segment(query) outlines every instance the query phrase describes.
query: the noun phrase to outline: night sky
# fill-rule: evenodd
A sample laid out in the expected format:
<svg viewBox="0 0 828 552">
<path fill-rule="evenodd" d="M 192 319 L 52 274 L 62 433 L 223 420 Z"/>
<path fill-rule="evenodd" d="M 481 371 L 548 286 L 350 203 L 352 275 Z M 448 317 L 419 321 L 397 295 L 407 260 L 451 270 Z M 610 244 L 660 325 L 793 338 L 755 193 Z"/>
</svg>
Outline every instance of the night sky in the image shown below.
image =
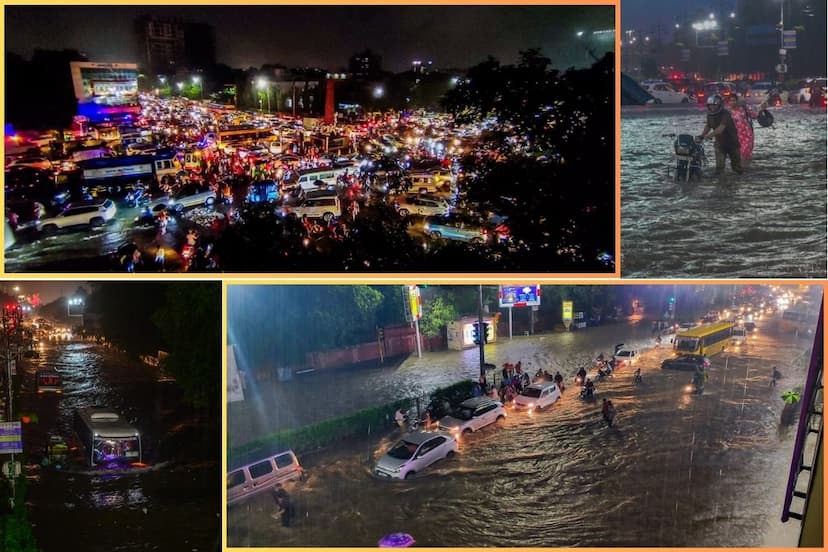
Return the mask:
<svg viewBox="0 0 828 552">
<path fill-rule="evenodd" d="M 468 67 L 492 55 L 504 63 L 516 62 L 518 50 L 539 46 L 557 68 L 589 65 L 592 61 L 583 46 L 576 42 L 575 32 L 614 28 L 614 7 L 607 6 L 315 6 L 158 7 L 154 6 L 5 6 L 6 48 L 29 59 L 35 48 L 48 49 L 72 48 L 86 53 L 90 61 L 123 62 L 135 60 L 134 19 L 143 14 L 182 18 L 186 21 L 209 23 L 215 28 L 217 61 L 238 68 L 257 67 L 267 63 L 279 63 L 289 66 L 316 66 L 331 70 L 345 69 L 349 56 L 368 47 L 383 57 L 383 69 L 394 71 L 406 70 L 413 59 L 433 60 L 435 67 Z M 613 40 L 590 43 L 599 54 L 612 50 Z"/>
</svg>

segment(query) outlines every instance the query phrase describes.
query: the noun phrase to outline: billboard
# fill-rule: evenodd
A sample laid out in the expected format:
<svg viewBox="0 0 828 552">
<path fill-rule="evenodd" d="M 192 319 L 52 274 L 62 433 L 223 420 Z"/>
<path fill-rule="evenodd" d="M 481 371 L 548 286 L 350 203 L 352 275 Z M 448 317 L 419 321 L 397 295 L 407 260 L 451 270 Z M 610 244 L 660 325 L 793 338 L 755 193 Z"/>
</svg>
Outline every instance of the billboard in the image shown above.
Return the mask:
<svg viewBox="0 0 828 552">
<path fill-rule="evenodd" d="M 0 454 L 18 453 L 22 453 L 22 439 L 21 422 L 8 422 L 6 423 L 0 423 Z"/>
<path fill-rule="evenodd" d="M 529 306 L 539 306 L 541 293 L 540 285 L 535 284 L 531 285 L 501 285 L 499 289 L 499 302 L 500 308 L 524 307 Z"/>
<path fill-rule="evenodd" d="M 138 100 L 138 71 L 137 64 L 131 63 L 70 62 L 70 66 L 75 96 L 78 102 L 78 114 L 87 117 L 92 121 L 100 121 L 110 118 L 116 118 L 140 112 L 140 108 Z"/>
</svg>

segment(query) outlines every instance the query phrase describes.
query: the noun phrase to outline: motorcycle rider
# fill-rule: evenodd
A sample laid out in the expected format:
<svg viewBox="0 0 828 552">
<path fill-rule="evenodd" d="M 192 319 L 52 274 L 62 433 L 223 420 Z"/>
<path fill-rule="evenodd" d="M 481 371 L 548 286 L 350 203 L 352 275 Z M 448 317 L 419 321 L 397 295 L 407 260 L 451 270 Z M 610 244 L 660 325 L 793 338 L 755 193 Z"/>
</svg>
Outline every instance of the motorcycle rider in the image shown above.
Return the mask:
<svg viewBox="0 0 828 552">
<path fill-rule="evenodd" d="M 718 175 L 724 171 L 726 158 L 730 157 L 732 171 L 738 174 L 742 174 L 742 170 L 740 147 L 736 125 L 730 112 L 724 106 L 724 100 L 719 94 L 713 94 L 707 100 L 707 116 L 705 125 L 701 135 L 702 139 L 713 137 L 715 141 L 716 173 Z"/>
<path fill-rule="evenodd" d="M 581 367 L 577 373 L 577 379 L 581 380 L 580 381 L 580 382 L 585 383 L 586 381 L 586 377 L 587 373 L 585 369 L 586 368 Z"/>
<path fill-rule="evenodd" d="M 559 371 L 557 371 L 554 377 L 554 380 L 558 387 L 561 393 L 563 393 L 564 389 L 565 389 L 563 381 L 563 377 Z"/>
</svg>

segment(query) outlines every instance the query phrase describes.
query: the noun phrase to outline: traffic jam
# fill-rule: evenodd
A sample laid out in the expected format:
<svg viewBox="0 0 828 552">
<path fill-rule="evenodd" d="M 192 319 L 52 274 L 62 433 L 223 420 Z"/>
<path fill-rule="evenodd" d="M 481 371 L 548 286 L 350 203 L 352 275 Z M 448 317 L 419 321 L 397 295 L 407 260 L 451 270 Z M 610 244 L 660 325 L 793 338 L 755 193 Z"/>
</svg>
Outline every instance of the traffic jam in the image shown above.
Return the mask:
<svg viewBox="0 0 828 552">
<path fill-rule="evenodd" d="M 465 198 L 459 157 L 484 154 L 475 150 L 476 139 L 485 128 L 454 125 L 447 115 L 428 113 L 375 113 L 336 125 L 324 125 L 320 120 L 242 111 L 202 101 L 141 95 L 141 115 L 125 122 L 92 125 L 76 119 L 72 136 L 44 135 L 6 156 L 7 266 L 9 270 L 94 269 L 125 272 L 210 271 L 226 270 L 216 244 L 228 229 L 256 223 L 249 219 L 275 217 L 290 222 L 283 227 L 295 249 L 330 251 L 349 237 L 358 219 L 392 216 L 408 222 L 407 232 L 428 250 L 450 242 L 478 250 L 495 246 L 508 250 L 511 239 L 507 220 L 496 213 L 483 212 Z"/>
</svg>

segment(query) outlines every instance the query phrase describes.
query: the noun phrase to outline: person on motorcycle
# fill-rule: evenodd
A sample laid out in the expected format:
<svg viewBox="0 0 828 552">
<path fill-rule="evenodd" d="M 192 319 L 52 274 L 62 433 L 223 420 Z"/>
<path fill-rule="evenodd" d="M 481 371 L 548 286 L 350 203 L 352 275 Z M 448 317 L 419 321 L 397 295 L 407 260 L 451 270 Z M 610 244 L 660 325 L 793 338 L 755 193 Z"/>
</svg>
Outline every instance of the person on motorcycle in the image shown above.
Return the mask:
<svg viewBox="0 0 828 552">
<path fill-rule="evenodd" d="M 554 377 L 554 380 L 558 387 L 561 393 L 565 390 L 564 389 L 563 377 L 559 371 L 557 371 Z"/>
<path fill-rule="evenodd" d="M 581 367 L 577 373 L 577 377 L 580 381 L 581 382 L 585 382 L 587 373 L 585 369 L 586 368 Z"/>
<path fill-rule="evenodd" d="M 718 175 L 724 171 L 726 158 L 730 157 L 732 171 L 738 174 L 742 174 L 741 156 L 737 128 L 730 112 L 724 106 L 724 100 L 719 94 L 713 94 L 707 100 L 707 114 L 706 123 L 701 135 L 702 139 L 713 137 L 715 141 L 716 173 Z"/>
<path fill-rule="evenodd" d="M 594 394 L 594 385 L 593 381 L 590 379 L 585 382 L 584 389 L 586 398 L 591 398 Z"/>
</svg>

